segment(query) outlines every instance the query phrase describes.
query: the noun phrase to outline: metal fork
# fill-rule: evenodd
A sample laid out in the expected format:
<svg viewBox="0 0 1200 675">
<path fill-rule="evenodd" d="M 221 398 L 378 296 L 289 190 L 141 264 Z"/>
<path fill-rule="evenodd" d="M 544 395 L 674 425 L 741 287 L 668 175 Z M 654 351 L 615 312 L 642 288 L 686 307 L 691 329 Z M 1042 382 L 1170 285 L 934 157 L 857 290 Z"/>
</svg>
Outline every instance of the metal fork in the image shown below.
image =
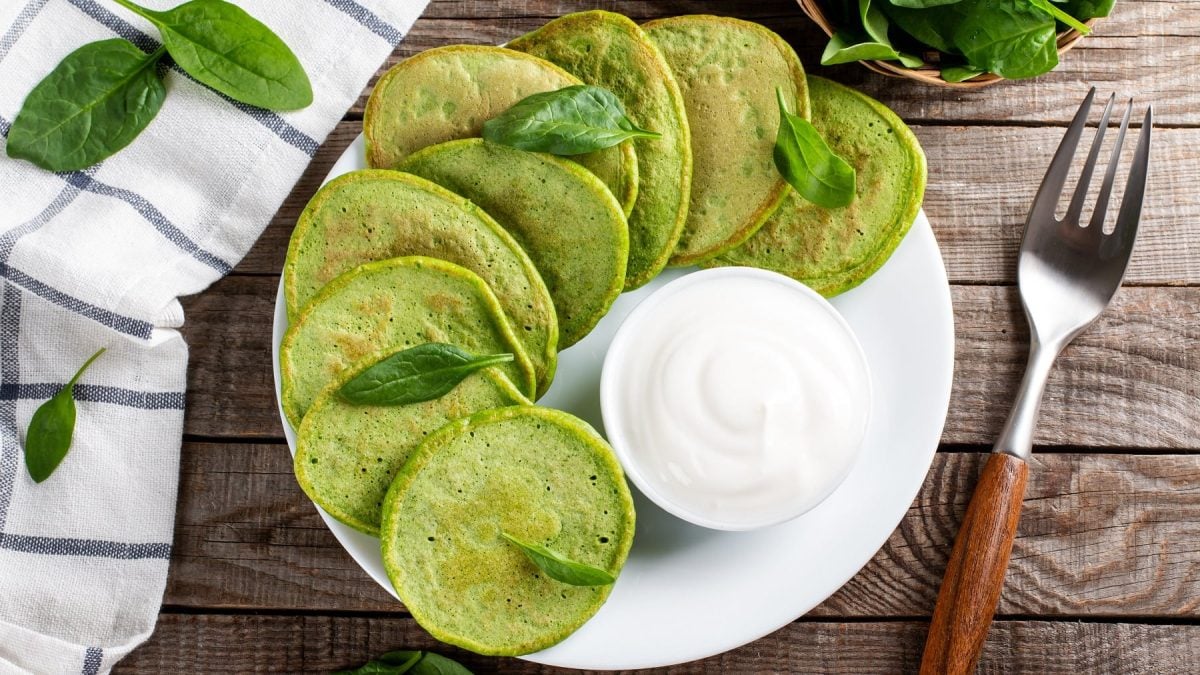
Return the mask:
<svg viewBox="0 0 1200 675">
<path fill-rule="evenodd" d="M 1080 218 L 1116 98 L 1110 96 L 1063 220 L 1054 216 L 1097 90 L 1092 88 L 1069 126 L 1038 191 L 1026 221 L 1018 262 L 1018 286 L 1032 336 L 1026 371 L 1011 412 L 978 483 L 955 542 L 934 611 L 921 666 L 921 675 L 973 673 L 997 605 L 1012 547 L 1026 485 L 1033 434 L 1042 395 L 1054 360 L 1066 345 L 1100 315 L 1120 287 L 1135 242 L 1149 163 L 1153 108 L 1147 108 L 1114 229 L 1109 235 L 1102 231 L 1133 103 L 1126 107 L 1093 210 L 1085 225 Z"/>
</svg>

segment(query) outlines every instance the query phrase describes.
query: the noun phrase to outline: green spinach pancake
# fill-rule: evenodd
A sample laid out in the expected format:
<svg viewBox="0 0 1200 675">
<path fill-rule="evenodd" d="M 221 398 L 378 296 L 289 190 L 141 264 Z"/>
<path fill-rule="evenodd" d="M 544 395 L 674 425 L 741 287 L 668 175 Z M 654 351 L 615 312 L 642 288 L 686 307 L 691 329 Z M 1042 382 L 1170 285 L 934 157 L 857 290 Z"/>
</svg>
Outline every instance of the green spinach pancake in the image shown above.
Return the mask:
<svg viewBox="0 0 1200 675">
<path fill-rule="evenodd" d="M 402 465 L 426 437 L 448 422 L 485 409 L 527 403 L 526 398 L 497 370 L 489 368 L 469 376 L 450 392 L 435 400 L 405 405 L 376 406 L 350 404 L 336 394 L 343 383 L 391 353 L 383 353 L 363 359 L 320 395 L 305 415 L 298 430 L 294 468 L 299 485 L 312 500 L 339 521 L 367 534 L 378 536 L 383 500 L 392 481 Z"/>
<path fill-rule="evenodd" d="M 667 59 L 682 91 L 691 130 L 693 169 L 688 217 L 670 264 L 691 265 L 712 258 L 744 241 L 766 221 L 790 189 L 774 165 L 773 153 L 779 122 L 776 88 L 781 88 L 792 113 L 808 118 L 808 95 L 802 66 L 791 47 L 775 33 L 757 24 L 726 17 L 691 15 L 653 21 L 642 26 Z"/>
<path fill-rule="evenodd" d="M 433 342 L 453 344 L 473 354 L 513 353 L 514 361 L 497 367 L 527 396 L 533 396 L 536 386 L 532 367 L 492 291 L 482 279 L 463 267 L 435 258 L 409 256 L 364 264 L 334 279 L 322 289 L 287 329 L 280 347 L 281 403 L 290 422 L 296 428 L 318 394 L 332 382 L 339 381 L 346 370 L 368 355 Z"/>
<path fill-rule="evenodd" d="M 450 140 L 480 136 L 483 124 L 530 95 L 580 84 L 579 80 L 554 64 L 523 53 L 498 47 L 459 45 L 430 49 L 399 63 L 382 76 L 373 89 L 364 112 L 363 131 L 366 140 L 368 164 L 374 168 L 394 169 L 410 154 L 422 148 Z M 618 146 L 573 158 L 598 176 L 609 187 L 627 214 L 636 201 L 638 180 L 636 153 L 632 143 L 626 142 Z"/>
<path fill-rule="evenodd" d="M 626 559 L 634 533 L 634 509 L 628 487 L 611 449 L 589 425 L 563 412 L 532 406 L 516 406 L 486 411 L 450 423 L 428 437 L 401 470 L 386 496 L 381 530 L 384 565 L 397 592 L 418 623 L 439 640 L 488 655 L 520 655 L 544 649 L 564 639 L 594 615 L 610 593 L 611 586 L 571 586 L 548 577 L 500 533 L 545 546 L 569 559 L 618 574 Z"/>
<path fill-rule="evenodd" d="M 552 155 L 523 151 L 477 139 L 466 139 L 433 146 L 412 154 L 401 165 L 401 169 L 432 181 L 480 206 L 506 229 L 527 252 L 549 290 L 557 314 L 560 347 L 567 348 L 586 335 L 605 314 L 624 286 L 629 243 L 627 225 L 618 203 L 598 179 L 573 162 Z"/>
<path fill-rule="evenodd" d="M 495 294 L 534 366 L 540 395 L 549 387 L 556 365 L 558 326 L 552 299 L 535 266 L 517 242 L 485 212 L 467 200 L 417 176 L 394 171 L 367 170 L 348 173 L 329 182 L 313 197 L 299 218 L 291 238 L 283 274 L 289 319 L 295 320 L 304 306 L 333 278 L 363 263 L 406 255 L 419 255 L 444 259 L 479 275 Z"/>
<path fill-rule="evenodd" d="M 873 99 L 850 88 L 819 77 L 808 78 L 812 107 L 812 122 L 836 153 L 847 160 L 857 171 L 856 199 L 846 208 L 828 209 L 812 204 L 793 192 L 764 226 L 744 244 L 722 255 L 712 264 L 752 266 L 776 271 L 801 281 L 828 297 L 860 285 L 886 262 L 910 228 L 921 206 L 926 178 L 925 157 L 917 139 L 895 113 Z"/>
<path fill-rule="evenodd" d="M 551 61 L 587 83 L 608 89 L 620 99 L 634 125 L 660 133 L 659 139 L 641 138 L 633 140 L 638 162 L 638 197 L 629 218 L 630 252 L 625 284 L 626 291 L 641 286 L 655 277 L 668 262 L 687 218 L 692 166 L 691 140 L 683 96 L 665 58 L 641 28 L 624 15 L 597 10 L 566 15 L 510 43 L 508 47 Z"/>
</svg>

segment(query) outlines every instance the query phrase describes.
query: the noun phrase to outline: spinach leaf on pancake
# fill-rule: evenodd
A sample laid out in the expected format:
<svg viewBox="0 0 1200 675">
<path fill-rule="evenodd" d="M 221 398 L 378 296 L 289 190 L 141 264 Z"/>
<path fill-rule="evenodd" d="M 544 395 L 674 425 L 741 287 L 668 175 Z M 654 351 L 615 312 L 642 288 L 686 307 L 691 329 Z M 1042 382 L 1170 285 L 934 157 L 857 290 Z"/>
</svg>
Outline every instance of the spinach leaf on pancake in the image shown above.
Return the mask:
<svg viewBox="0 0 1200 675">
<path fill-rule="evenodd" d="M 318 395 L 331 382 L 340 381 L 347 369 L 369 354 L 432 342 L 452 343 L 474 354 L 514 353 L 515 361 L 496 367 L 530 397 L 535 391 L 533 368 L 491 290 L 483 280 L 469 270 L 445 261 L 412 255 L 365 264 L 334 279 L 319 292 L 285 333 L 279 352 L 282 408 L 295 428 Z"/>
<path fill-rule="evenodd" d="M 592 617 L 606 599 L 612 586 L 574 586 L 552 579 L 532 563 L 523 552 L 501 536 L 501 532 L 548 547 L 569 559 L 619 575 L 633 540 L 635 515 L 629 489 L 611 449 L 590 426 L 566 413 L 536 406 L 516 406 L 486 411 L 450 423 L 428 437 L 399 472 L 385 499 L 381 535 L 384 566 L 398 594 L 420 624 L 437 639 L 488 655 L 517 655 L 538 651 L 561 641 Z"/>
<path fill-rule="evenodd" d="M 399 63 L 382 76 L 373 89 L 364 112 L 363 132 L 366 139 L 368 164 L 375 168 L 394 169 L 410 154 L 422 148 L 451 140 L 480 136 L 484 122 L 502 113 L 527 96 L 582 83 L 578 79 L 553 64 L 530 55 L 498 47 L 458 45 L 430 49 Z M 632 143 L 626 142 L 616 147 L 581 156 L 577 160 L 601 179 L 618 199 L 627 214 L 637 199 L 637 159 Z"/>
<path fill-rule="evenodd" d="M 298 483 L 314 502 L 337 520 L 367 534 L 378 536 L 383 500 L 394 477 L 404 463 L 426 437 L 448 422 L 490 408 L 526 403 L 526 399 L 500 372 L 492 368 L 471 375 L 451 391 L 440 398 L 420 403 L 396 406 L 366 406 L 347 403 L 336 394 L 342 382 L 332 383 L 317 399 L 305 415 L 298 430 L 294 469 Z M 348 379 L 374 364 L 383 355 L 366 357 L 345 373 Z"/>
<path fill-rule="evenodd" d="M 475 204 L 433 183 L 411 174 L 382 170 L 362 170 L 336 177 L 317 192 L 303 211 L 292 234 L 283 273 L 289 319 L 294 321 L 308 302 L 333 278 L 363 263 L 400 256 L 419 255 L 447 260 L 480 276 L 493 291 L 534 366 L 539 394 L 548 389 L 557 365 L 558 324 L 550 294 L 532 261 L 509 233 Z"/>
<path fill-rule="evenodd" d="M 780 36 L 757 24 L 726 17 L 690 15 L 652 21 L 642 26 L 668 61 L 682 92 L 691 130 L 693 163 L 689 211 L 687 220 L 669 265 L 690 265 L 712 258 L 746 240 L 765 222 L 790 189 L 773 164 L 773 153 L 779 117 L 776 89 L 781 87 L 787 106 L 800 117 L 808 118 L 808 96 L 802 67 L 792 48 Z"/>
<path fill-rule="evenodd" d="M 638 198 L 629 217 L 630 252 L 625 285 L 627 291 L 645 284 L 662 270 L 674 249 L 687 218 L 692 172 L 691 136 L 682 93 L 663 55 L 640 27 L 623 15 L 597 10 L 566 15 L 510 43 L 509 47 L 550 61 L 590 84 L 601 86 L 617 95 L 635 125 L 662 134 L 659 139 L 635 139 L 638 167 Z"/>
<path fill-rule="evenodd" d="M 862 93 L 820 77 L 809 76 L 813 124 L 837 154 L 846 159 L 857 171 L 856 199 L 844 208 L 827 209 L 806 201 L 793 192 L 762 229 L 742 245 L 720 256 L 709 265 L 744 265 L 772 270 L 792 277 L 830 297 L 860 284 L 886 262 L 912 225 L 923 199 L 926 176 L 925 157 L 914 134 L 891 110 Z"/>
</svg>

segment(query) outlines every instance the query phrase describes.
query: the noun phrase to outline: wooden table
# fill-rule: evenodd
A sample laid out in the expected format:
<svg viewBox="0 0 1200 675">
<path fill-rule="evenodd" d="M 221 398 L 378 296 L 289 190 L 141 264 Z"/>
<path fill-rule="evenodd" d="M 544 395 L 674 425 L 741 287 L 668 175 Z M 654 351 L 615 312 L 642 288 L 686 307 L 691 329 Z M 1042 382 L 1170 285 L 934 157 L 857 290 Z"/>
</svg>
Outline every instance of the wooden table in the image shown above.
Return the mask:
<svg viewBox="0 0 1200 675">
<path fill-rule="evenodd" d="M 915 671 L 947 555 L 988 446 L 998 432 L 1025 360 L 1027 331 L 1014 285 L 1015 260 L 1023 219 L 1041 174 L 1088 85 L 1155 104 L 1159 122 L 1141 235 L 1124 289 L 1104 317 L 1065 351 L 1053 375 L 1042 411 L 1030 486 L 996 622 L 989 637 L 980 671 L 998 673 L 1179 673 L 1200 670 L 1200 231 L 1200 4 L 1192 0 L 1126 0 L 1048 76 L 967 93 L 930 88 L 875 75 L 858 66 L 818 67 L 824 37 L 789 0 L 697 1 L 434 0 L 390 61 L 445 43 L 501 43 L 566 12 L 598 6 L 641 19 L 703 11 L 751 18 L 776 30 L 796 47 L 807 68 L 860 88 L 891 106 L 914 128 L 928 155 L 930 173 L 925 208 L 937 234 L 951 281 L 957 334 L 956 375 L 943 442 L 920 494 L 881 552 L 847 585 L 807 615 L 768 637 L 735 651 L 670 671 L 707 673 L 761 671 L 882 673 Z M 175 543 L 162 613 L 154 637 L 122 663 L 119 672 L 325 671 L 355 665 L 391 648 L 429 646 L 457 656 L 478 672 L 554 672 L 522 661 L 478 658 L 437 644 L 337 544 L 293 479 L 272 389 L 270 346 L 272 308 L 285 248 L 295 218 L 337 157 L 360 130 L 362 99 L 336 128 L 255 248 L 230 276 L 185 303 L 191 362 Z"/>
</svg>

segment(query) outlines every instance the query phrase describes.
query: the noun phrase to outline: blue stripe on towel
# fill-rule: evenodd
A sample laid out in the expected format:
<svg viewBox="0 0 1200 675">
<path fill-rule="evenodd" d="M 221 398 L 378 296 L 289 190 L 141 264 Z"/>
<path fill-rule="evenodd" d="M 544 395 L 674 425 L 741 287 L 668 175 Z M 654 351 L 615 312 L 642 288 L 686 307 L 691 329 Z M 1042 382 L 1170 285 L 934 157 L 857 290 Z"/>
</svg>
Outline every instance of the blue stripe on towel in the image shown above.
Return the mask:
<svg viewBox="0 0 1200 675">
<path fill-rule="evenodd" d="M 129 543 L 89 539 L 67 538 L 21 535 L 0 532 L 0 549 L 18 552 L 46 555 L 96 557 L 127 560 L 150 559 L 170 559 L 171 543 Z"/>
<path fill-rule="evenodd" d="M 98 675 L 102 663 L 103 653 L 103 649 L 96 647 L 90 647 L 86 649 L 83 666 L 81 671 L 82 675 Z"/>
<path fill-rule="evenodd" d="M 75 384 L 74 397 L 77 401 L 104 403 L 148 410 L 183 410 L 185 403 L 185 392 L 149 392 L 105 385 L 83 384 Z M 66 383 L 43 382 L 39 383 L 8 383 L 0 384 L 0 401 L 21 400 L 46 400 L 58 392 Z"/>
<path fill-rule="evenodd" d="M 221 97 L 260 123 L 290 145 L 304 152 L 310 157 L 314 156 L 319 145 L 314 139 L 289 124 L 276 113 L 244 104 L 214 91 Z M 119 36 L 131 41 L 140 48 L 148 52 L 158 48 L 159 43 L 124 20 L 93 0 L 68 0 L 71 4 L 90 17 L 110 29 Z M 171 69 L 195 81 L 176 65 L 172 64 Z"/>
<path fill-rule="evenodd" d="M 0 39 L 0 61 L 2 61 L 36 16 L 49 0 L 30 0 L 21 11 L 10 28 Z"/>
<path fill-rule="evenodd" d="M 128 204 L 169 241 L 201 262 L 211 267 L 223 275 L 232 271 L 232 265 L 210 252 L 202 248 L 192 240 L 180 229 L 163 215 L 161 211 L 141 195 L 126 189 L 113 186 L 97 181 L 88 174 L 81 172 L 71 172 L 62 176 L 68 183 L 86 191 L 122 200 Z"/>
<path fill-rule="evenodd" d="M 354 0 L 326 0 L 327 3 L 354 19 L 359 23 L 380 37 L 386 40 L 392 45 L 398 44 L 404 37 L 403 32 L 385 21 L 365 7 Z"/>
<path fill-rule="evenodd" d="M 154 327 L 148 322 L 124 316 L 74 297 L 50 286 L 9 265 L 4 268 L 4 278 L 34 294 L 69 310 L 98 322 L 122 333 L 143 339 L 150 339 Z"/>
<path fill-rule="evenodd" d="M 14 486 L 17 469 L 22 452 L 16 424 L 16 401 L 0 401 L 0 534 L 3 530 Z M 15 383 L 19 381 L 19 336 L 22 298 L 19 289 L 5 283 L 2 295 L 3 303 L 0 307 L 0 383 Z"/>
</svg>

